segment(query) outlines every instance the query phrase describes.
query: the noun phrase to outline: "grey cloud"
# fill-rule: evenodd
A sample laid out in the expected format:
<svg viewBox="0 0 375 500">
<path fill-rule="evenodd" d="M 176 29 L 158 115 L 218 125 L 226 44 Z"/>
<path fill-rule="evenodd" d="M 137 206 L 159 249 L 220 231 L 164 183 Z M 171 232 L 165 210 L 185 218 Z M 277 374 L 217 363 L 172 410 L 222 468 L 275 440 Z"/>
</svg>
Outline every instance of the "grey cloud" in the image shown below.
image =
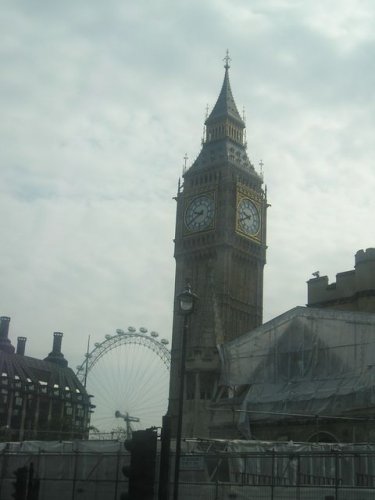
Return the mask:
<svg viewBox="0 0 375 500">
<path fill-rule="evenodd" d="M 297 1 L 239 2 L 219 1 L 199 2 L 91 2 L 46 3 L 41 9 L 39 2 L 9 3 L 3 10 L 2 32 L 5 40 L 0 52 L 4 77 L 0 86 L 2 118 L 0 125 L 1 148 L 0 199 L 2 246 L 0 297 L 4 314 L 12 315 L 13 335 L 28 333 L 34 354 L 40 356 L 53 329 L 65 330 L 64 351 L 68 359 L 78 363 L 90 331 L 94 338 L 116 328 L 144 324 L 170 338 L 174 280 L 173 241 L 175 205 L 173 200 L 186 151 L 191 163 L 199 152 L 206 104 L 214 106 L 223 78 L 222 60 L 228 47 L 233 60 L 230 74 L 232 89 L 239 109 L 246 107 L 249 154 L 256 166 L 262 157 L 269 194 L 268 259 L 266 274 L 265 315 L 267 319 L 307 300 L 305 281 L 318 267 L 334 279 L 335 273 L 351 268 L 356 249 L 375 245 L 370 229 L 374 212 L 373 67 L 374 41 L 370 32 L 347 31 L 348 45 L 342 50 L 342 32 L 335 26 L 319 26 L 322 12 L 306 1 L 302 10 Z M 358 26 L 368 26 L 361 13 L 353 11 Z M 350 2 L 345 2 L 345 16 L 339 28 L 350 18 Z M 370 19 L 375 10 L 367 3 Z M 343 2 L 333 2 L 331 8 L 341 6 Z"/>
</svg>

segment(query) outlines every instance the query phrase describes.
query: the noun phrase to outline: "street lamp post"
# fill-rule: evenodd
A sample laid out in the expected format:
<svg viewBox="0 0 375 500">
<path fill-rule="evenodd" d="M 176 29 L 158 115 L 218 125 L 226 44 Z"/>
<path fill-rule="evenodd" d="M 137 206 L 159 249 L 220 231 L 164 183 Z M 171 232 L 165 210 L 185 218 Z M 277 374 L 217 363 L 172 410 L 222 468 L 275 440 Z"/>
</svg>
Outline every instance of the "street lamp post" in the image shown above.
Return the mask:
<svg viewBox="0 0 375 500">
<path fill-rule="evenodd" d="M 184 316 L 182 338 L 180 365 L 180 381 L 178 407 L 178 415 L 176 439 L 175 472 L 174 470 L 174 489 L 173 500 L 178 500 L 179 481 L 181 446 L 182 425 L 183 411 L 184 386 L 185 376 L 185 363 L 188 326 L 188 319 L 190 315 L 194 310 L 194 308 L 197 297 L 191 290 L 190 284 L 187 284 L 185 289 L 177 296 L 178 305 L 180 314 Z"/>
</svg>

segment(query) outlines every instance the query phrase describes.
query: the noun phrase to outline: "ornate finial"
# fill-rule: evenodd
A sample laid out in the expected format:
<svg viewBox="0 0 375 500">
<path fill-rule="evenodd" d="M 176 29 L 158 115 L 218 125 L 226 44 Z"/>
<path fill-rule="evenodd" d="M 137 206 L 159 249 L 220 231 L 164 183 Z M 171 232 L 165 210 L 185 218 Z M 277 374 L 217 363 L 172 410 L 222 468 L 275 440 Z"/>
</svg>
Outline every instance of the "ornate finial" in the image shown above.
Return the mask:
<svg viewBox="0 0 375 500">
<path fill-rule="evenodd" d="M 188 157 L 186 152 L 185 155 L 183 159 L 184 159 L 183 174 L 186 172 L 187 168 L 187 163 Z"/>
<path fill-rule="evenodd" d="M 244 122 L 245 124 L 246 122 L 246 120 L 245 107 L 243 107 L 242 114 L 242 118 Z"/>
<path fill-rule="evenodd" d="M 263 168 L 264 164 L 262 158 L 259 162 L 260 170 L 260 174 L 263 179 Z"/>
<path fill-rule="evenodd" d="M 230 64 L 228 63 L 232 60 L 231 59 L 229 55 L 229 50 L 227 49 L 225 58 L 223 59 L 225 62 L 224 68 L 227 70 L 230 68 Z"/>
<path fill-rule="evenodd" d="M 208 104 L 206 105 L 205 120 L 203 126 L 203 132 L 201 142 L 202 147 L 204 143 L 206 138 L 206 127 L 205 123 L 208 117 L 209 113 L 209 106 Z"/>
</svg>

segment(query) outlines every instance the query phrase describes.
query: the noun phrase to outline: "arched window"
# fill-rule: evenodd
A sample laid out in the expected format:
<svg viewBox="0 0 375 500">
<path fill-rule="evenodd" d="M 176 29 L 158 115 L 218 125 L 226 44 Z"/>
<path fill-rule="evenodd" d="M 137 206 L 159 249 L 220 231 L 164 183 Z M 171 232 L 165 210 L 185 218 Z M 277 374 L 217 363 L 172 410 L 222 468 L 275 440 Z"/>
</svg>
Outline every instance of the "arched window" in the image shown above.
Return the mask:
<svg viewBox="0 0 375 500">
<path fill-rule="evenodd" d="M 329 432 L 324 431 L 320 431 L 322 432 L 315 433 L 309 437 L 307 441 L 311 442 L 334 443 L 339 441 L 334 435 Z"/>
</svg>

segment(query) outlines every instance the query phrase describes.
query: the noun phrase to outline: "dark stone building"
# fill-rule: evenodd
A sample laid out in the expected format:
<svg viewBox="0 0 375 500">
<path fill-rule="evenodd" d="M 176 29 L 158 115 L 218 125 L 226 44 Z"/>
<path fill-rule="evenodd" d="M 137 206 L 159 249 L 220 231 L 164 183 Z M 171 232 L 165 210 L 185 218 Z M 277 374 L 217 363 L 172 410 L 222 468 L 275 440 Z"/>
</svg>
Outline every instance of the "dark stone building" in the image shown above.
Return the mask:
<svg viewBox="0 0 375 500">
<path fill-rule="evenodd" d="M 4 441 L 39 440 L 55 440 L 82 439 L 87 438 L 90 419 L 90 397 L 69 366 L 61 351 L 61 343 L 63 334 L 59 332 L 54 333 L 52 350 L 44 360 L 33 358 L 25 355 L 26 337 L 18 337 L 16 350 L 8 337 L 10 317 L 0 317 L 0 363 L 1 383 L 0 404 L 0 439 Z"/>
<path fill-rule="evenodd" d="M 205 136 L 200 153 L 192 165 L 183 173 L 183 184 L 179 186 L 176 198 L 177 204 L 175 242 L 175 257 L 176 263 L 175 294 L 181 293 L 187 279 L 199 297 L 197 311 L 190 317 L 186 366 L 183 431 L 185 436 L 208 436 L 209 413 L 208 408 L 217 389 L 220 367 L 217 344 L 229 341 L 262 324 L 263 280 L 263 270 L 266 258 L 266 195 L 262 187 L 262 177 L 256 171 L 248 156 L 245 134 L 245 124 L 237 109 L 232 93 L 229 80 L 229 57 L 225 57 L 224 81 L 217 101 L 205 122 Z M 172 427 L 174 430 L 177 411 L 182 324 L 182 319 L 175 310 L 173 325 L 169 414 L 172 418 Z"/>
</svg>

